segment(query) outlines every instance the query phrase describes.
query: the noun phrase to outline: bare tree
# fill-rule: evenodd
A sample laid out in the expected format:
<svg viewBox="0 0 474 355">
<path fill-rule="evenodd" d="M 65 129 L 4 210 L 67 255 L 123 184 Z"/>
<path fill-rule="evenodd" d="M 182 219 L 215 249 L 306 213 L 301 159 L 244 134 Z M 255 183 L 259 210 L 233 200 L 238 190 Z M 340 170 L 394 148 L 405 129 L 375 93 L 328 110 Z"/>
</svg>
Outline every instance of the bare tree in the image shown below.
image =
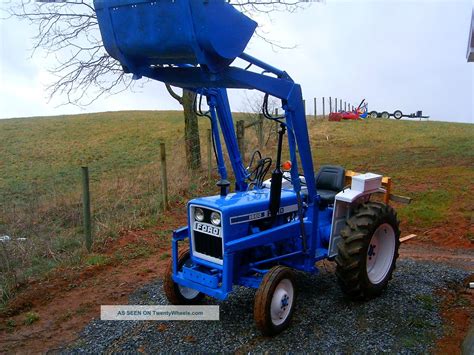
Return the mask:
<svg viewBox="0 0 474 355">
<path fill-rule="evenodd" d="M 96 16 L 91 0 L 44 0 L 44 3 L 31 0 L 11 1 L 3 1 L 3 6 L 8 15 L 26 21 L 37 29 L 32 52 L 32 56 L 39 50 L 43 51 L 46 55 L 54 57 L 53 64 L 48 70 L 55 78 L 47 88 L 50 98 L 57 97 L 65 98 L 64 104 L 71 104 L 81 106 L 87 106 L 104 95 L 111 95 L 133 88 L 134 83 L 131 76 L 124 73 L 119 62 L 109 56 L 103 47 Z M 199 133 L 197 117 L 193 109 L 194 93 L 184 90 L 180 97 L 171 87 L 167 86 L 168 92 L 183 106 L 185 123 L 186 156 L 189 169 L 200 169 L 201 163 Z M 268 15 L 275 11 L 284 11 L 293 12 L 300 8 L 307 0 L 234 0 L 229 2 L 249 16 Z M 257 36 L 273 46 L 284 48 L 281 44 L 269 38 L 261 27 L 256 32 Z"/>
</svg>

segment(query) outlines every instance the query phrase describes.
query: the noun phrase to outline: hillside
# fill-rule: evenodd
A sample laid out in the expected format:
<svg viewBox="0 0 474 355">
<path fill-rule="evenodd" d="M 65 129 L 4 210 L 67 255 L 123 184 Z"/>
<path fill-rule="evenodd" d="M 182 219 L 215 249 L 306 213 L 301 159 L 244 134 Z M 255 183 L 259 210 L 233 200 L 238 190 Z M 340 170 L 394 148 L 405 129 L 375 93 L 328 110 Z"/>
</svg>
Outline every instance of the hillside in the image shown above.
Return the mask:
<svg viewBox="0 0 474 355">
<path fill-rule="evenodd" d="M 62 117 L 0 120 L 0 202 L 2 213 L 0 220 L 0 235 L 28 238 L 21 255 L 11 250 L 8 273 L 2 272 L 3 296 L 7 300 L 12 285 L 31 277 L 39 276 L 58 266 L 80 265 L 85 262 L 82 247 L 80 166 L 88 165 L 90 169 L 96 251 L 100 253 L 102 247 L 125 231 L 151 227 L 160 222 L 161 201 L 160 192 L 158 143 L 163 140 L 167 145 L 170 187 L 172 203 L 182 207 L 188 199 L 199 195 L 215 193 L 214 180 L 206 179 L 207 153 L 206 130 L 209 124 L 204 118 L 201 122 L 203 172 L 193 175 L 184 168 L 183 127 L 181 112 L 138 112 L 102 113 Z M 474 233 L 472 224 L 474 165 L 474 125 L 453 123 L 384 120 L 380 119 L 354 122 L 329 122 L 308 117 L 315 167 L 324 164 L 340 164 L 351 170 L 376 172 L 393 177 L 396 193 L 414 198 L 410 206 L 397 205 L 404 233 L 414 232 L 420 235 L 420 239 L 439 245 L 473 247 Z M 274 156 L 274 125 L 265 126 L 266 154 Z M 253 128 L 246 131 L 248 153 L 257 142 Z"/>
<path fill-rule="evenodd" d="M 186 223 L 185 202 L 191 198 L 216 193 L 216 172 L 209 180 L 207 176 L 207 120 L 200 122 L 203 163 L 202 171 L 191 173 L 185 168 L 182 114 L 178 112 L 116 112 L 62 117 L 0 120 L 0 236 L 7 234 L 13 239 L 7 243 L 0 243 L 0 342 L 7 352 L 42 352 L 71 344 L 79 348 L 90 343 L 78 338 L 81 330 L 95 317 L 101 304 L 126 304 L 136 294 L 161 297 L 161 277 L 170 256 L 170 237 L 172 230 Z M 394 178 L 395 193 L 413 198 L 411 205 L 395 205 L 401 220 L 402 234 L 416 233 L 418 237 L 403 245 L 394 288 L 389 303 L 400 305 L 396 329 L 404 329 L 404 333 L 395 332 L 397 346 L 414 349 L 420 344 L 427 346 L 437 340 L 436 347 L 441 354 L 457 351 L 469 327 L 472 313 L 472 297 L 460 283 L 448 280 L 462 280 L 472 266 L 474 245 L 473 204 L 471 197 L 474 191 L 474 125 L 433 122 L 374 120 L 335 123 L 308 117 L 315 167 L 324 164 L 340 164 L 351 170 L 377 172 Z M 331 324 L 338 313 L 345 327 L 347 305 L 337 293 L 332 272 L 333 265 L 329 263 L 320 277 L 312 283 L 306 295 L 309 314 L 314 312 L 314 304 L 324 305 L 322 311 L 330 309 Z M 83 246 L 80 166 L 90 167 L 94 238 L 94 253 L 86 253 Z M 159 142 L 166 142 L 171 209 L 165 213 L 162 209 L 159 152 Z M 275 125 L 266 122 L 264 155 L 274 156 L 275 147 Z M 246 129 L 246 163 L 257 142 L 255 128 Z M 236 315 L 224 306 L 223 317 L 229 317 L 231 329 L 244 329 L 253 332 L 246 320 L 241 328 L 235 323 Z M 156 329 L 141 331 L 141 325 L 132 331 L 142 335 L 166 334 L 167 325 L 159 324 Z M 328 290 L 314 292 L 314 285 L 321 282 L 334 291 L 331 308 L 325 302 Z M 126 331 L 117 342 L 106 340 L 105 345 L 113 348 L 133 338 Z M 91 331 L 107 339 L 115 327 L 100 326 L 100 331 Z M 294 328 L 307 330 L 306 323 L 297 319 Z M 365 323 L 357 321 L 356 328 L 366 333 Z M 240 298 L 245 305 L 253 304 L 249 297 Z M 382 314 L 386 306 L 374 312 L 371 304 L 371 314 Z M 363 304 L 353 308 L 366 315 Z M 430 317 L 442 317 L 439 321 L 434 326 Z M 381 317 L 381 327 L 392 323 Z M 266 340 L 258 338 L 250 341 L 254 345 Z M 428 260 L 446 264 L 424 264 Z M 237 119 L 253 119 L 238 114 Z M 433 283 L 433 278 L 447 283 Z M 300 339 L 291 334 L 289 339 Z M 101 344 L 95 340 L 89 344 Z"/>
</svg>

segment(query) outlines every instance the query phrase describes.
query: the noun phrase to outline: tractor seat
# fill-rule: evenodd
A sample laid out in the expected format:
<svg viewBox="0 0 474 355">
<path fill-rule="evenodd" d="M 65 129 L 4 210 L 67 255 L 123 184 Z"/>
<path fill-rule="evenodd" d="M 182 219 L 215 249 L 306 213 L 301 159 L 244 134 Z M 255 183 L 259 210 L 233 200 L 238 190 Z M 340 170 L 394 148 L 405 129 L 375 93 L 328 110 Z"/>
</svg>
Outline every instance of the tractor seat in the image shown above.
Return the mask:
<svg viewBox="0 0 474 355">
<path fill-rule="evenodd" d="M 339 192 L 343 190 L 345 181 L 345 169 L 340 166 L 326 165 L 322 165 L 316 177 L 316 183 L 317 191 L 324 205 L 333 205 L 334 203 L 335 197 Z"/>
</svg>

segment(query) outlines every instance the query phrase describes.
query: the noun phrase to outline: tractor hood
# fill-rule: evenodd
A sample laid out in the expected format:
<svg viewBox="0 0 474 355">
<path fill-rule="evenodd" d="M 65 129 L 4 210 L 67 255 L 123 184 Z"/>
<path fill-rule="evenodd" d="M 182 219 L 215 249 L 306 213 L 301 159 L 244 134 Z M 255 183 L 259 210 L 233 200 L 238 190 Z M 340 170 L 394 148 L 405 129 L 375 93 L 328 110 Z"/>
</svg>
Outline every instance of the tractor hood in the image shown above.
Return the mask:
<svg viewBox="0 0 474 355">
<path fill-rule="evenodd" d="M 242 192 L 231 193 L 226 196 L 219 195 L 199 198 L 191 200 L 188 204 L 188 211 L 193 206 L 197 206 L 221 212 L 222 216 L 222 226 L 224 230 L 224 234 L 227 241 L 235 239 L 249 234 L 249 227 L 252 222 L 270 217 L 269 207 L 270 189 L 265 188 Z M 295 212 L 297 211 L 297 200 L 295 192 L 292 190 L 282 189 L 281 200 L 279 215 Z M 231 231 L 231 233 L 226 233 L 226 231 Z M 188 216 L 192 215 L 188 212 Z"/>
</svg>

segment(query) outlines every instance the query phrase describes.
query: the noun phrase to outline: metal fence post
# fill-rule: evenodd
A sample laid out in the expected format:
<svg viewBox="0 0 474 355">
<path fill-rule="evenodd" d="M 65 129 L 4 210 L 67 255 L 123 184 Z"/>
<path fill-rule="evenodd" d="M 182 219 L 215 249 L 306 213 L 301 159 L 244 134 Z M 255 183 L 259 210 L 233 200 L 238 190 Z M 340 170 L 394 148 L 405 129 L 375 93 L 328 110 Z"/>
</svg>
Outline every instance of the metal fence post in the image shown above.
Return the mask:
<svg viewBox="0 0 474 355">
<path fill-rule="evenodd" d="M 161 170 L 162 192 L 163 210 L 167 210 L 169 206 L 168 193 L 167 174 L 166 153 L 165 143 L 160 143 L 160 152 Z"/>
<path fill-rule="evenodd" d="M 335 111 L 333 112 L 338 112 L 338 100 L 339 99 L 335 98 Z"/>
<path fill-rule="evenodd" d="M 316 120 L 317 116 L 317 99 L 315 96 L 314 101 L 314 117 Z"/>
<path fill-rule="evenodd" d="M 323 119 L 324 119 L 326 115 L 325 114 L 325 97 L 322 97 L 322 109 Z"/>
<path fill-rule="evenodd" d="M 332 99 L 333 98 L 329 97 L 329 113 L 332 113 Z"/>
<path fill-rule="evenodd" d="M 85 242 L 88 252 L 91 252 L 93 240 L 92 239 L 91 216 L 90 196 L 89 181 L 89 174 L 88 167 L 81 167 L 82 173 L 83 197 L 83 216 L 84 230 Z"/>
</svg>

